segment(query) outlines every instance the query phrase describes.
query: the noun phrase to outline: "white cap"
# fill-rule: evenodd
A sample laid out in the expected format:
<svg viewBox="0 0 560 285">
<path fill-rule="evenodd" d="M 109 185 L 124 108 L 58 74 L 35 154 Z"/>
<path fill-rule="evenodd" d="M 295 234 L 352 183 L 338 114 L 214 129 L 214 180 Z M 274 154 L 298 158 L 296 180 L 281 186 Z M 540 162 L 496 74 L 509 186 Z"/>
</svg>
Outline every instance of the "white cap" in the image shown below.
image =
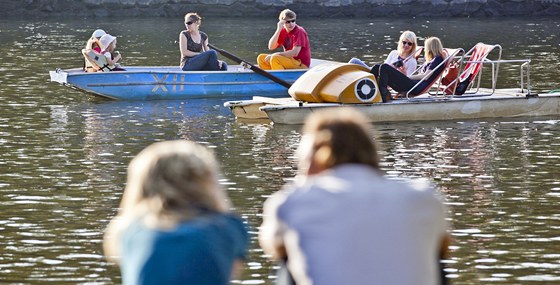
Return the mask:
<svg viewBox="0 0 560 285">
<path fill-rule="evenodd" d="M 105 50 L 115 39 L 116 41 L 116 37 L 113 36 L 109 34 L 106 34 L 102 36 L 100 40 L 100 44 L 102 45 L 102 49 Z"/>
<path fill-rule="evenodd" d="M 95 30 L 92 34 L 92 38 L 95 37 L 95 38 L 99 38 L 106 34 L 106 32 L 105 31 L 101 29 L 99 29 Z"/>
</svg>

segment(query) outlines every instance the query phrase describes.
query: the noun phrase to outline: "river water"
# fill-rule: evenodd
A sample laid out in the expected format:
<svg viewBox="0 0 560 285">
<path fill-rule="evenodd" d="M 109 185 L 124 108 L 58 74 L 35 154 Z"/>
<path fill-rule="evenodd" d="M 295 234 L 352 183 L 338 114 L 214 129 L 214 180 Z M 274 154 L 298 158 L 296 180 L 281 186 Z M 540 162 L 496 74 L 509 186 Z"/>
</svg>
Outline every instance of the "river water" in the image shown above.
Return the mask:
<svg viewBox="0 0 560 285">
<path fill-rule="evenodd" d="M 144 102 L 117 102 L 98 100 L 49 81 L 48 70 L 82 66 L 80 51 L 93 29 L 102 28 L 119 37 L 118 48 L 125 58 L 124 65 L 177 65 L 179 60 L 177 39 L 184 22 L 181 18 L 119 19 L 100 19 L 0 20 L 0 283 L 15 284 L 117 284 L 121 282 L 118 269 L 104 260 L 101 248 L 102 233 L 110 218 L 115 215 L 125 182 L 127 164 L 135 154 L 152 142 L 173 139 L 190 139 L 214 148 L 222 166 L 223 182 L 238 212 L 252 227 L 252 242 L 244 272 L 235 284 L 271 284 L 274 277 L 273 267 L 260 250 L 255 239 L 263 200 L 292 178 L 295 172 L 294 151 L 300 138 L 300 126 L 273 125 L 267 122 L 237 122 L 222 104 L 227 99 L 207 100 Z M 524 118 L 512 120 L 490 120 L 392 123 L 376 124 L 377 139 L 382 146 L 382 167 L 393 178 L 428 177 L 446 197 L 454 240 L 446 271 L 455 284 L 560 284 L 560 162 L 560 120 L 555 116 L 544 118 Z M 468 49 L 478 42 L 497 43 L 504 47 L 503 58 L 532 58 L 532 86 L 540 94 L 559 87 L 560 19 L 300 19 L 298 23 L 306 28 L 310 36 L 314 57 L 344 61 L 354 56 L 373 62 L 382 60 L 394 46 L 401 31 L 411 29 L 421 37 L 438 36 L 446 46 Z M 263 51 L 275 25 L 275 19 L 227 19 L 207 17 L 202 26 L 214 44 L 252 62 Z M 504 66 L 498 87 L 510 87 L 518 83 L 518 66 Z"/>
</svg>

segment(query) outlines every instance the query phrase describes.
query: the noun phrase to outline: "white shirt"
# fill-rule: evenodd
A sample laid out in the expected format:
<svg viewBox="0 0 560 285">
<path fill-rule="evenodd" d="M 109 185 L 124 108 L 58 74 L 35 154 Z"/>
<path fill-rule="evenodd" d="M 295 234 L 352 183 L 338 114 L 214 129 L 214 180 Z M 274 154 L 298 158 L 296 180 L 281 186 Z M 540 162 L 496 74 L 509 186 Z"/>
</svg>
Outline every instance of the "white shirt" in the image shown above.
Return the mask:
<svg viewBox="0 0 560 285">
<path fill-rule="evenodd" d="M 263 226 L 261 230 L 261 239 L 280 240 L 284 243 L 289 260 L 288 266 L 298 285 L 361 285 L 365 284 L 420 285 L 433 285 L 439 282 L 438 256 L 441 241 L 446 233 L 445 208 L 432 189 L 425 183 L 408 184 L 384 178 L 370 167 L 353 164 L 346 164 L 310 177 L 304 185 L 275 193 L 265 202 Z"/>
<path fill-rule="evenodd" d="M 414 56 L 409 56 L 404 63 L 406 74 L 408 76 L 412 75 L 416 69 L 417 67 L 417 62 Z M 392 50 L 388 56 L 385 61 L 385 63 L 390 64 L 392 64 L 397 61 L 399 56 L 397 50 Z"/>
</svg>

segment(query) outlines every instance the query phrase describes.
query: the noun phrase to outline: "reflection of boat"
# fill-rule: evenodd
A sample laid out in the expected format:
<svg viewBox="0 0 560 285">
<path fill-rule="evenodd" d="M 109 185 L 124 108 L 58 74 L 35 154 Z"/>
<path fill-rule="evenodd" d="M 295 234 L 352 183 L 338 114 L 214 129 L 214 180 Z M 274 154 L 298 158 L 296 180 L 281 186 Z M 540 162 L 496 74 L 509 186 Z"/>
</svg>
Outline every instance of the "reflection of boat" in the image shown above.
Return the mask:
<svg viewBox="0 0 560 285">
<path fill-rule="evenodd" d="M 492 66 L 491 88 L 480 88 L 480 80 L 471 80 L 470 89 L 462 95 L 448 95 L 442 92 L 446 87 L 435 84 L 434 89 L 439 91 L 421 95 L 413 98 L 402 98 L 386 103 L 376 103 L 368 102 L 356 104 L 347 104 L 342 101 L 318 102 L 307 102 L 290 99 L 281 99 L 276 98 L 264 100 L 260 98 L 242 101 L 229 101 L 224 104 L 239 118 L 268 118 L 275 123 L 284 124 L 299 124 L 303 123 L 307 115 L 319 109 L 351 106 L 365 113 L 371 122 L 390 121 L 462 120 L 466 119 L 558 115 L 560 111 L 560 91 L 542 95 L 531 93 L 530 89 L 529 66 L 530 60 L 485 60 L 464 61 L 468 64 L 476 64 L 480 65 L 488 63 Z M 337 90 L 353 91 L 356 97 L 362 97 L 363 93 L 375 95 L 377 84 L 371 84 L 371 88 L 361 83 L 364 79 L 372 81 L 364 76 L 357 80 L 345 80 L 349 77 L 345 71 L 338 73 L 329 80 L 325 86 L 330 90 L 333 83 L 342 84 Z M 498 68 L 501 63 L 521 63 L 520 88 L 499 89 L 495 88 L 497 80 Z M 289 92 L 292 97 L 296 99 L 294 87 L 303 86 L 300 90 L 313 90 L 307 93 L 312 95 L 321 93 L 311 80 L 307 81 L 308 74 L 320 69 L 325 70 L 324 65 L 319 68 L 311 69 L 296 81 Z M 363 91 L 365 86 L 368 92 L 358 92 Z"/>
<path fill-rule="evenodd" d="M 234 97 L 247 98 L 258 95 L 265 95 L 273 97 L 288 96 L 287 88 L 265 77 L 239 65 L 231 65 L 226 72 L 204 71 L 185 72 L 178 67 L 126 67 L 126 71 L 101 72 L 87 73 L 78 68 L 63 70 L 50 71 L 51 81 L 60 83 L 66 86 L 88 93 L 110 99 L 123 100 L 152 100 L 175 99 Z M 293 70 L 271 71 L 270 73 L 278 78 L 291 83 L 305 73 L 304 69 Z M 324 60 L 312 59 L 312 66 L 325 62 Z"/>
</svg>

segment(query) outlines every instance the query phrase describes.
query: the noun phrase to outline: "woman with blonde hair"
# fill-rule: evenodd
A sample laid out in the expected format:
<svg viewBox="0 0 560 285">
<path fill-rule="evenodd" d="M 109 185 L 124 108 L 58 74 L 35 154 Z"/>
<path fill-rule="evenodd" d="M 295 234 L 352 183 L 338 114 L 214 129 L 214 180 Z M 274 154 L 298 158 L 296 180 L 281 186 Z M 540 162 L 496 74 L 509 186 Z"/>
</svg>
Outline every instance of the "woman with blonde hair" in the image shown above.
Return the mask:
<svg viewBox="0 0 560 285">
<path fill-rule="evenodd" d="M 190 141 L 167 141 L 153 144 L 142 151 L 129 164 L 127 183 L 118 214 L 110 223 L 104 237 L 105 254 L 109 260 L 117 262 L 120 266 L 123 284 L 228 284 L 230 279 L 241 267 L 248 241 L 248 236 L 242 220 L 228 212 L 229 206 L 225 192 L 218 183 L 218 166 L 213 154 L 202 146 Z"/>
<path fill-rule="evenodd" d="M 287 259 L 287 267 L 297 285 L 319 284 L 323 285 L 402 284 L 432 285 L 438 284 L 440 270 L 438 265 L 441 256 L 446 253 L 449 239 L 445 218 L 446 212 L 444 205 L 432 188 L 424 181 L 406 182 L 385 178 L 379 168 L 379 159 L 366 118 L 357 110 L 349 108 L 336 110 L 327 109 L 313 113 L 306 120 L 297 155 L 300 175 L 293 185 L 289 185 L 269 197 L 263 206 L 263 222 L 258 236 L 263 251 L 277 260 Z"/>
<path fill-rule="evenodd" d="M 413 74 L 417 67 L 417 62 L 414 56 L 417 48 L 417 39 L 415 33 L 411 31 L 404 31 L 400 36 L 399 41 L 397 46 L 397 50 L 392 50 L 387 57 L 384 63 L 389 64 L 404 74 L 408 76 Z M 358 58 L 353 58 L 348 62 L 350 63 L 362 65 L 370 69 L 372 68 Z"/>
<path fill-rule="evenodd" d="M 428 37 L 424 43 L 424 53 L 425 63 L 420 69 L 418 73 L 408 76 L 408 77 L 388 64 L 376 65 L 369 71 L 376 77 L 383 102 L 387 102 L 393 99 L 392 98 L 388 90 L 388 86 L 398 92 L 407 92 L 417 84 L 420 82 L 410 93 L 411 96 L 415 96 L 420 94 L 424 90 L 442 73 L 445 68 L 445 64 L 442 64 L 446 57 L 442 44 L 439 38 L 435 37 Z M 427 79 L 421 80 L 427 76 Z"/>
</svg>

